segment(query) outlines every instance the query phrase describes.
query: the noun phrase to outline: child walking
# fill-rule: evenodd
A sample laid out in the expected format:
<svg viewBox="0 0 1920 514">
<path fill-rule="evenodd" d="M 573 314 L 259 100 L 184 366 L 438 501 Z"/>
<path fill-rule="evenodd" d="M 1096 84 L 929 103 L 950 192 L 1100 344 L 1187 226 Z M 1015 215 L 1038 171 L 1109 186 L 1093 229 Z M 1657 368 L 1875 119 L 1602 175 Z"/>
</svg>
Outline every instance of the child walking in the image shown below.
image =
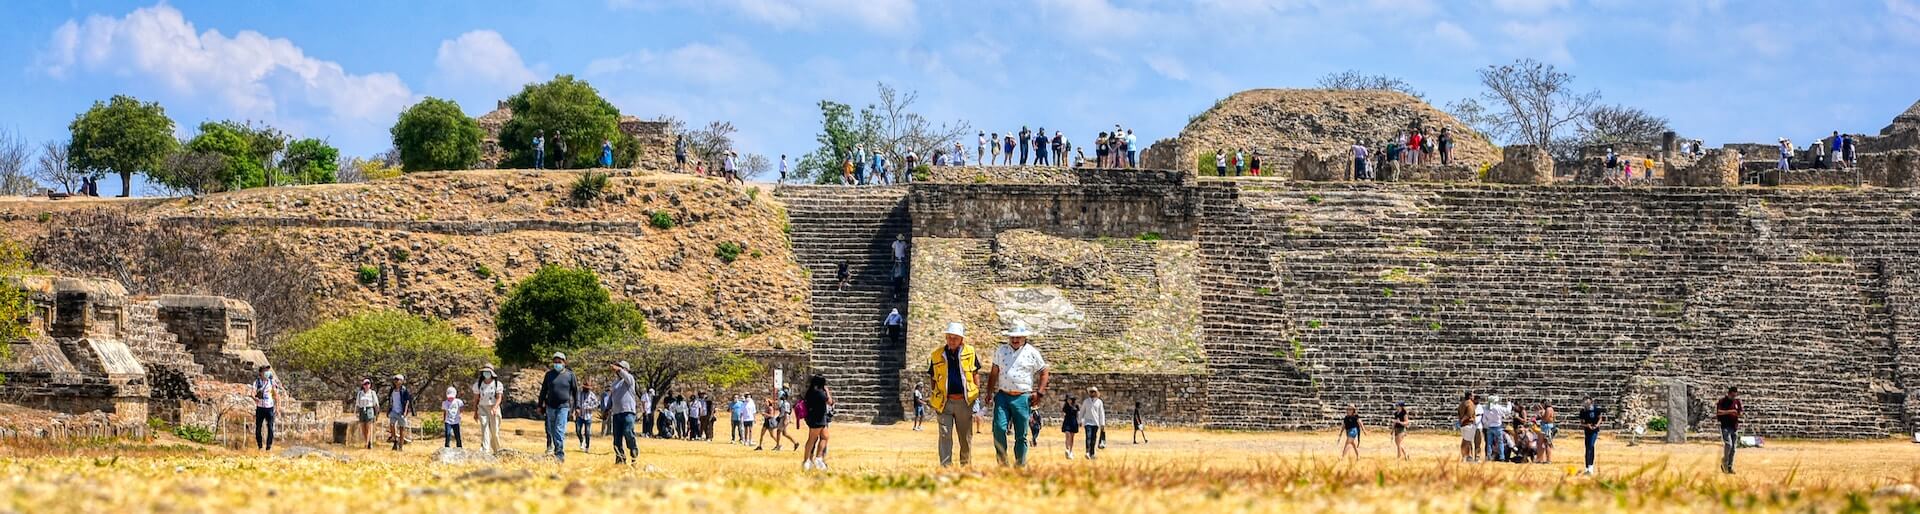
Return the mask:
<svg viewBox="0 0 1920 514">
<path fill-rule="evenodd" d="M 582 378 L 579 383 L 582 394 L 579 404 L 575 410 L 576 431 L 580 446 L 580 451 L 584 453 L 588 451 L 590 447 L 594 411 L 598 410 L 600 399 L 590 388 L 589 382 Z"/>
</svg>

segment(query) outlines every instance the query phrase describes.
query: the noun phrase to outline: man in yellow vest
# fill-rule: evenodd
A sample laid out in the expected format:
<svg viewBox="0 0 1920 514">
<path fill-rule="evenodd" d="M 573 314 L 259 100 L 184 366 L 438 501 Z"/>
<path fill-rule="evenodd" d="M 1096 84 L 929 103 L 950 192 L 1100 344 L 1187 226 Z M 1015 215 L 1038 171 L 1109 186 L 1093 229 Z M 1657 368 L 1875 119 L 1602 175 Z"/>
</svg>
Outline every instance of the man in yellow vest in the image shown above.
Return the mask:
<svg viewBox="0 0 1920 514">
<path fill-rule="evenodd" d="M 928 399 L 937 417 L 939 428 L 938 452 L 941 466 L 950 466 L 953 462 L 953 442 L 957 438 L 960 452 L 959 461 L 962 466 L 971 466 L 971 442 L 974 420 L 971 406 L 980 393 L 979 378 L 980 363 L 973 347 L 965 343 L 965 327 L 961 322 L 949 323 L 944 333 L 945 345 L 932 351 L 929 368 L 933 390 Z"/>
</svg>

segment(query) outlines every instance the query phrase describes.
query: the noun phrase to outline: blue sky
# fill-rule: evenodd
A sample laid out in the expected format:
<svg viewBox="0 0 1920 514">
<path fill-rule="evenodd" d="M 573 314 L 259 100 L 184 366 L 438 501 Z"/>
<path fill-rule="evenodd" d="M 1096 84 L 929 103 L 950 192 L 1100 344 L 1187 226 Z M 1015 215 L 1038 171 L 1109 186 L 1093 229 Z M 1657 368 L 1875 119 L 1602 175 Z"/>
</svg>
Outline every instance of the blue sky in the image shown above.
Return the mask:
<svg viewBox="0 0 1920 514">
<path fill-rule="evenodd" d="M 387 131 L 399 109 L 427 95 L 453 99 L 477 116 L 526 83 L 566 72 L 587 79 L 624 112 L 646 118 L 670 115 L 697 125 L 713 119 L 734 121 L 743 151 L 797 156 L 813 148 L 821 98 L 860 105 L 872 101 L 877 81 L 920 92 L 920 110 L 936 120 L 965 120 L 986 131 L 1018 130 L 1022 124 L 1067 130 L 1077 141 L 1120 122 L 1150 141 L 1177 134 L 1187 119 L 1233 91 L 1266 87 L 1310 87 L 1323 74 L 1349 69 L 1404 77 L 1438 104 L 1478 93 L 1475 69 L 1525 56 L 1550 62 L 1575 75 L 1578 87 L 1601 90 L 1605 101 L 1640 107 L 1667 117 L 1684 133 L 1717 143 L 1812 137 L 1834 129 L 1873 133 L 1920 95 L 1920 0 L 1739 1 L 1719 0 L 839 0 L 317 1 L 179 0 L 168 2 L 14 0 L 0 5 L 0 76 L 0 125 L 35 141 L 64 137 L 67 122 L 92 102 L 120 92 L 163 103 L 185 133 L 204 119 L 267 121 L 297 135 L 328 139 L 351 155 L 367 155 L 388 148 Z"/>
</svg>

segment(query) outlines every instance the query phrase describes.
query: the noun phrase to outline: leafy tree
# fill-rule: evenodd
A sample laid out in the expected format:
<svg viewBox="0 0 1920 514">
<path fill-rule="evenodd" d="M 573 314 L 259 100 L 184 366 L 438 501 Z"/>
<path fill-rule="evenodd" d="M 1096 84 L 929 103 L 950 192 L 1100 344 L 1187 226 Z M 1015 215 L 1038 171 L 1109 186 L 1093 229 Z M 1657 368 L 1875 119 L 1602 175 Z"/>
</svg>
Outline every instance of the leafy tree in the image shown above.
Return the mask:
<svg viewBox="0 0 1920 514">
<path fill-rule="evenodd" d="M 24 321 L 31 313 L 31 305 L 26 291 L 11 284 L 7 279 L 16 279 L 25 275 L 34 274 L 34 269 L 27 257 L 26 247 L 19 242 L 0 238 L 0 341 L 11 341 L 26 336 L 27 327 Z M 6 359 L 10 345 L 0 343 L 0 359 Z"/>
<path fill-rule="evenodd" d="M 281 164 L 284 173 L 296 183 L 305 184 L 322 184 L 335 182 L 339 165 L 339 150 L 318 139 L 307 138 L 294 141 L 288 146 Z"/>
<path fill-rule="evenodd" d="M 155 174 L 155 181 L 171 190 L 195 195 L 226 190 L 225 179 L 227 175 L 227 159 L 223 154 L 207 151 L 185 150 L 169 156 L 160 173 Z"/>
<path fill-rule="evenodd" d="M 854 118 L 849 105 L 823 99 L 819 104 L 822 114 L 822 131 L 815 137 L 820 147 L 801 158 L 795 169 L 794 179 L 801 181 L 811 180 L 818 184 L 836 183 L 840 180 L 843 163 L 852 158 L 854 146 L 861 141 L 853 126 Z"/>
<path fill-rule="evenodd" d="M 1573 91 L 1571 75 L 1558 71 L 1554 66 L 1529 59 L 1523 59 L 1507 65 L 1491 66 L 1479 71 L 1481 82 L 1488 89 L 1480 95 L 1490 106 L 1487 121 L 1492 134 L 1505 135 L 1521 143 L 1533 145 L 1543 149 L 1551 148 L 1556 138 L 1566 127 L 1585 116 L 1599 99 L 1598 91 L 1581 93 Z"/>
<path fill-rule="evenodd" d="M 545 138 L 547 167 L 556 169 L 597 167 L 602 141 L 614 144 L 616 167 L 630 166 L 639 152 L 636 143 L 618 129 L 619 111 L 590 85 L 569 75 L 558 75 L 551 81 L 528 85 L 506 101 L 514 116 L 501 128 L 500 145 L 508 153 L 507 166 L 530 168 L 534 165 L 533 138 L 537 135 Z"/>
<path fill-rule="evenodd" d="M 355 388 L 361 378 L 371 376 L 384 385 L 379 378 L 403 373 L 418 391 L 436 391 L 471 376 L 481 367 L 494 361 L 489 351 L 471 337 L 461 333 L 444 321 L 420 318 L 399 310 L 373 310 L 326 322 L 297 334 L 272 349 L 275 360 L 293 376 L 293 383 L 312 382 L 327 385 L 327 398 Z"/>
<path fill-rule="evenodd" d="M 758 376 L 765 370 L 763 366 L 732 349 L 721 345 L 698 343 L 664 343 L 643 339 L 583 350 L 570 359 L 576 372 L 604 373 L 609 364 L 623 360 L 628 362 L 639 388 L 660 391 L 670 391 L 674 384 L 682 380 L 722 388 L 731 388 L 744 384 Z"/>
<path fill-rule="evenodd" d="M 208 184 L 195 184 L 192 177 L 176 177 L 169 173 L 154 174 L 155 181 L 172 188 L 187 190 L 196 193 L 231 191 L 267 185 L 267 169 L 253 145 L 262 138 L 250 127 L 230 121 L 201 123 L 199 133 L 184 145 L 186 151 L 220 155 L 225 165 L 213 181 L 214 189 L 205 189 Z"/>
<path fill-rule="evenodd" d="M 539 362 L 550 352 L 572 350 L 636 340 L 644 336 L 644 317 L 632 303 L 615 302 L 591 270 L 548 265 L 543 267 L 512 288 L 496 319 L 497 337 L 494 350 L 504 363 L 520 364 Z"/>
<path fill-rule="evenodd" d="M 71 137 L 68 147 L 70 162 L 75 169 L 84 170 L 91 174 L 110 172 L 119 174 L 122 179 L 122 197 L 130 196 L 132 173 L 155 173 L 179 144 L 173 137 L 174 122 L 166 116 L 163 108 L 158 103 L 143 103 L 130 96 L 117 95 L 107 102 L 95 102 L 89 110 L 78 115 L 69 126 Z"/>
<path fill-rule="evenodd" d="M 1385 75 L 1367 75 L 1355 70 L 1348 70 L 1340 73 L 1331 73 L 1320 78 L 1319 82 L 1320 88 L 1336 90 L 1376 90 L 1401 92 L 1420 99 L 1425 100 L 1425 94 L 1414 89 L 1411 85 L 1402 79 Z"/>
<path fill-rule="evenodd" d="M 398 153 L 401 168 L 409 172 L 469 169 L 480 160 L 480 143 L 484 135 L 476 120 L 466 115 L 454 101 L 429 97 L 403 111 L 390 131 L 395 149 Z"/>
</svg>

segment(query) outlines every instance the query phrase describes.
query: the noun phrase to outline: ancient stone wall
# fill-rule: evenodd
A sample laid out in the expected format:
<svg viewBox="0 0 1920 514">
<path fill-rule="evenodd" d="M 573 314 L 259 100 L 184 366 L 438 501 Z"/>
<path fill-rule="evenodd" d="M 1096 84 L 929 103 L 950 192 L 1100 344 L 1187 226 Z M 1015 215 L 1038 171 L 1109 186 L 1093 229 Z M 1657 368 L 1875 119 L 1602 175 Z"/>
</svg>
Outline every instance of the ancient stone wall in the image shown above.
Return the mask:
<svg viewBox="0 0 1920 514">
<path fill-rule="evenodd" d="M 1898 192 L 1663 189 L 1623 191 L 1584 188 L 1317 184 L 1271 189 L 1250 184 L 1207 186 L 1200 240 L 1204 258 L 1217 259 L 1225 276 L 1204 275 L 1209 300 L 1202 313 L 1210 373 L 1210 426 L 1246 428 L 1305 428 L 1330 423 L 1337 407 L 1354 402 L 1374 422 L 1383 421 L 1391 401 L 1407 401 L 1416 408 L 1416 426 L 1441 427 L 1461 392 L 1474 391 L 1567 406 L 1590 394 L 1613 406 L 1631 403 L 1642 382 L 1672 378 L 1709 394 L 1731 384 L 1743 387 L 1751 411 L 1749 423 L 1760 434 L 1822 437 L 1880 437 L 1899 426 L 1905 395 L 1883 394 L 1903 382 L 1883 301 L 1875 300 L 1876 265 L 1901 262 L 1920 235 L 1908 221 L 1917 202 Z M 1310 387 L 1283 390 L 1304 376 Z"/>
<path fill-rule="evenodd" d="M 791 223 L 790 239 L 795 257 L 808 273 L 811 311 L 811 369 L 827 377 L 838 401 L 838 412 L 847 419 L 886 422 L 902 419 L 900 373 L 906 364 L 904 343 L 881 337 L 883 321 L 891 308 L 911 317 L 906 300 L 909 291 L 895 291 L 894 274 L 904 277 L 908 270 L 893 262 L 891 244 L 903 238 L 911 244 L 916 230 L 908 215 L 907 187 L 783 186 L 775 194 L 788 204 Z M 850 273 L 843 285 L 837 271 L 843 264 Z"/>
<path fill-rule="evenodd" d="M 1150 432 L 1156 425 L 1201 426 L 1210 410 L 1207 401 L 1207 376 L 1199 374 L 1064 373 L 1051 375 L 1050 394 L 1037 406 L 1049 431 L 1057 431 L 1062 425 L 1062 408 L 1067 395 L 1072 394 L 1077 400 L 1085 398 L 1090 387 L 1099 387 L 1105 408 L 1107 420 L 1106 428 L 1113 432 L 1109 439 L 1124 440 L 1129 438 L 1135 399 L 1140 402 L 1139 411 Z"/>
<path fill-rule="evenodd" d="M 1008 184 L 918 183 L 911 190 L 914 232 L 931 237 L 988 238 L 1004 230 L 1030 229 L 1061 237 L 1084 238 L 1110 237 L 1130 238 L 1152 233 L 1164 238 L 1188 239 L 1193 232 L 1191 189 L 1181 187 L 1185 174 L 1110 170 L 1073 170 L 1075 177 L 1068 188 L 1057 184 Z"/>
</svg>

